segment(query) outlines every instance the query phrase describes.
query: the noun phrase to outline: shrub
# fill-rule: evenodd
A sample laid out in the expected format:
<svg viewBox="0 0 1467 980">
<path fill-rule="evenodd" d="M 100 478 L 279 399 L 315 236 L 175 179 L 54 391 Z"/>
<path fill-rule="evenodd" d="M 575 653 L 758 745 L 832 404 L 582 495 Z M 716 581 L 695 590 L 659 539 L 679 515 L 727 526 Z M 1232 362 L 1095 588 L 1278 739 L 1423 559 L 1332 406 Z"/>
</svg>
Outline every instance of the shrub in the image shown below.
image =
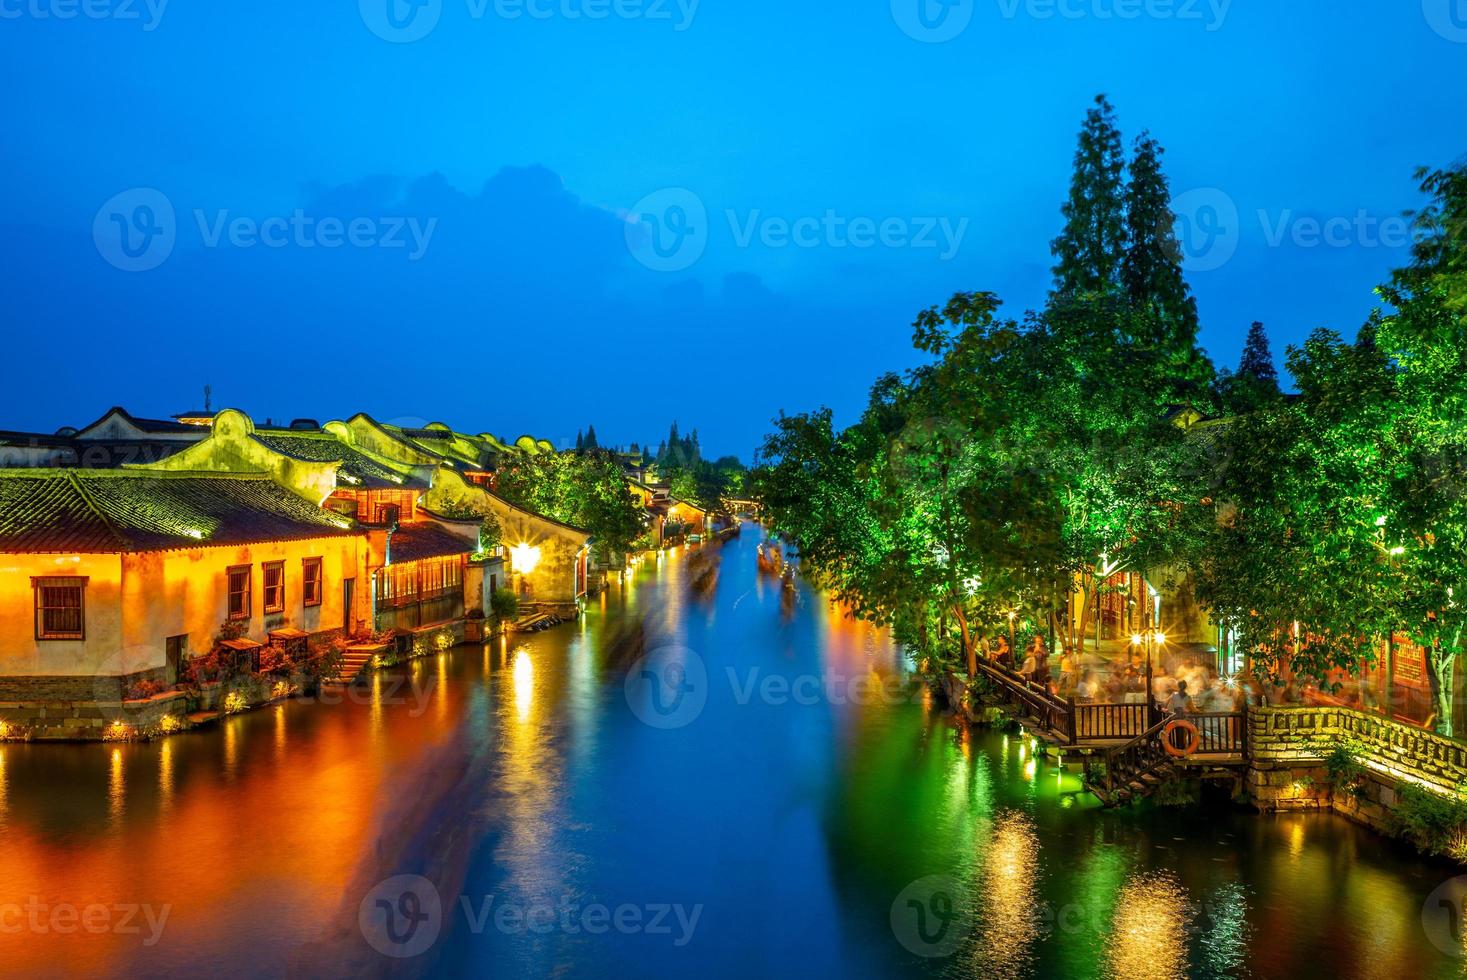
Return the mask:
<svg viewBox="0 0 1467 980">
<path fill-rule="evenodd" d="M 490 607 L 495 616 L 501 620 L 510 619 L 517 615 L 519 608 L 519 599 L 511 589 L 502 588 L 493 592 L 490 598 Z"/>
<path fill-rule="evenodd" d="M 1402 784 L 1397 791 L 1397 805 L 1391 817 L 1396 832 L 1428 853 L 1448 855 L 1461 860 L 1467 855 L 1467 803 L 1458 796 L 1449 797 L 1412 784 Z"/>
<path fill-rule="evenodd" d="M 273 647 L 262 648 L 259 657 L 259 670 L 260 674 L 273 675 L 278 674 L 283 675 L 291 673 L 295 668 L 294 660 L 286 651 Z"/>
<path fill-rule="evenodd" d="M 167 688 L 162 683 L 151 680 L 142 680 L 128 686 L 124 694 L 124 699 L 130 701 L 146 700 L 164 692 Z"/>
<path fill-rule="evenodd" d="M 1359 756 L 1356 744 L 1349 741 L 1335 744 L 1325 759 L 1325 768 L 1329 776 L 1332 787 L 1337 792 L 1347 792 L 1358 800 L 1365 795 L 1365 767 Z"/>
</svg>

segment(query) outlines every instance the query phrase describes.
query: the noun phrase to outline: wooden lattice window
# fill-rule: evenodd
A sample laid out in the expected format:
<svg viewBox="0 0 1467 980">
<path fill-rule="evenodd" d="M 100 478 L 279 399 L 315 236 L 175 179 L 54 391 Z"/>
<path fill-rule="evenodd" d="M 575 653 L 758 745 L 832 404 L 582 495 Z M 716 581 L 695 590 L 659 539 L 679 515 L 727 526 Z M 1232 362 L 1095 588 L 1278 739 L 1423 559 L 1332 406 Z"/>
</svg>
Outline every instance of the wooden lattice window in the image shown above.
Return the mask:
<svg viewBox="0 0 1467 980">
<path fill-rule="evenodd" d="M 228 618 L 233 619 L 248 619 L 251 615 L 252 589 L 252 566 L 236 566 L 228 569 L 227 573 L 228 593 Z"/>
<path fill-rule="evenodd" d="M 36 577 L 31 579 L 34 591 L 36 639 L 41 640 L 85 640 L 84 592 L 88 579 L 84 577 Z"/>
<path fill-rule="evenodd" d="M 321 606 L 323 599 L 323 564 L 321 558 L 305 558 L 303 562 L 302 575 L 303 603 L 305 607 Z"/>
<path fill-rule="evenodd" d="M 284 612 L 285 607 L 285 580 L 284 561 L 263 563 L 263 610 L 266 615 Z"/>
</svg>

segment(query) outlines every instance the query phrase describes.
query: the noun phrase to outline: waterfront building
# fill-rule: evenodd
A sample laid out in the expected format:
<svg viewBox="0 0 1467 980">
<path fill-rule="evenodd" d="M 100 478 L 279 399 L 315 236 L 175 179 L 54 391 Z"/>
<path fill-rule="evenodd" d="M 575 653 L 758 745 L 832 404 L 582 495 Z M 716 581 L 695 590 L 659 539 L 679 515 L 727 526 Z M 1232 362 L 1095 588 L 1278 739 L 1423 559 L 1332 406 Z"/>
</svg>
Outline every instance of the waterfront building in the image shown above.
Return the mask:
<svg viewBox="0 0 1467 980">
<path fill-rule="evenodd" d="M 189 653 L 211 651 L 221 635 L 269 643 L 271 633 L 289 629 L 306 635 L 348 629 L 358 617 L 356 583 L 364 574 L 369 551 L 366 533 L 352 522 L 309 502 L 263 474 L 197 473 L 140 470 L 0 470 L 0 702 L 118 702 L 141 682 L 171 686 Z"/>
</svg>

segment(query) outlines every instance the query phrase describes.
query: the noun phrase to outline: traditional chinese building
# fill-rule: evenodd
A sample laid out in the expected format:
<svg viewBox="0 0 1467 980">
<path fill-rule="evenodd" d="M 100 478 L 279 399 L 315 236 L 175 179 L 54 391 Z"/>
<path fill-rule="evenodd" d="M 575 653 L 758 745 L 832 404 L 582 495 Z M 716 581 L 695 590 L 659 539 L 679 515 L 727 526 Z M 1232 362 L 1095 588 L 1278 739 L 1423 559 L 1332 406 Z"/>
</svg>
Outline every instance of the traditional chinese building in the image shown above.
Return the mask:
<svg viewBox="0 0 1467 980">
<path fill-rule="evenodd" d="M 222 631 L 266 643 L 271 632 L 286 629 L 312 634 L 351 629 L 363 613 L 361 583 L 370 553 L 365 531 L 262 475 L 124 470 L 0 470 L 0 701 L 116 701 L 139 680 L 173 684 L 179 667 L 191 651 L 209 652 Z"/>
</svg>

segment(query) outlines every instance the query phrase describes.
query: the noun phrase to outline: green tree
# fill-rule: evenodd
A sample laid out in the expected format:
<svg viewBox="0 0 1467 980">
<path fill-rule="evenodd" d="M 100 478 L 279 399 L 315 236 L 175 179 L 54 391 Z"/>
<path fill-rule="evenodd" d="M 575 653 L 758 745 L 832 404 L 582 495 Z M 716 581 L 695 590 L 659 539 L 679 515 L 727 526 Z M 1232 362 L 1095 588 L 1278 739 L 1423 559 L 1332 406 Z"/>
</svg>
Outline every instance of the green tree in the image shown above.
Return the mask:
<svg viewBox="0 0 1467 980">
<path fill-rule="evenodd" d="M 1277 373 L 1266 331 L 1262 323 L 1255 321 L 1249 330 L 1237 372 L 1220 374 L 1217 386 L 1220 401 L 1228 414 L 1244 414 L 1262 409 L 1277 402 L 1282 397 Z"/>
<path fill-rule="evenodd" d="M 598 552 L 616 561 L 626 554 L 644 530 L 642 510 L 627 485 L 624 473 L 614 456 L 604 451 L 587 451 L 580 453 L 547 453 L 539 455 L 517 455 L 501 462 L 497 484 L 498 493 L 511 502 L 561 522 L 585 529 L 594 536 Z"/>
<path fill-rule="evenodd" d="M 1121 138 L 1113 108 L 1104 95 L 1099 95 L 1087 115 L 1079 136 L 1069 197 L 1064 206 L 1065 227 L 1050 247 L 1056 261 L 1052 299 L 1064 299 L 1084 294 L 1112 292 L 1120 287 L 1120 269 L 1127 239 L 1125 217 L 1125 192 L 1123 186 L 1124 157 Z"/>
<path fill-rule="evenodd" d="M 1169 184 L 1161 166 L 1162 147 L 1146 132 L 1136 140 L 1126 197 L 1126 246 L 1121 265 L 1121 282 L 1133 307 L 1153 313 L 1148 319 L 1156 328 L 1156 336 L 1141 339 L 1156 346 L 1170 362 L 1168 368 L 1179 378 L 1191 378 L 1200 388 L 1211 381 L 1212 371 L 1197 346 L 1198 326 L 1197 306 L 1181 267 L 1182 250 L 1175 236 L 1175 216 L 1171 208 Z"/>
</svg>

